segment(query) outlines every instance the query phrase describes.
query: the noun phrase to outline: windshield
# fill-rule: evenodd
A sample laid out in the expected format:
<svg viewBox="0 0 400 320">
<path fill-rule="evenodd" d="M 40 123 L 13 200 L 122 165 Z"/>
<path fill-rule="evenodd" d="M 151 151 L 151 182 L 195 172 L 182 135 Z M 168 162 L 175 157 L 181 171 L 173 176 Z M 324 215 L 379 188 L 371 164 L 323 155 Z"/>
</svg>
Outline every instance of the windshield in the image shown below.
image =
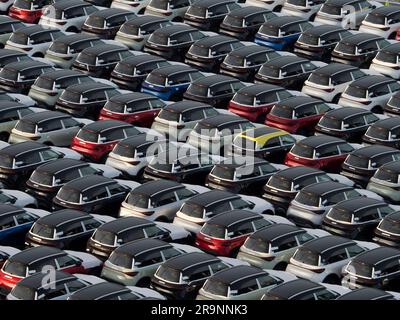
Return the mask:
<svg viewBox="0 0 400 320">
<path fill-rule="evenodd" d="M 377 170 L 378 171 L 374 174 L 374 178 L 392 183 L 398 183 L 398 173 L 384 168 L 381 168 Z"/>
<path fill-rule="evenodd" d="M 148 208 L 149 202 L 149 197 L 146 195 L 141 194 L 137 193 L 130 193 L 127 198 L 126 201 L 128 204 L 136 207 L 143 208 Z"/>
<path fill-rule="evenodd" d="M 17 81 L 18 79 L 18 71 L 10 68 L 4 67 L 0 72 L 0 78 L 4 78 L 2 79 Z"/>
<path fill-rule="evenodd" d="M 389 140 L 389 135 L 390 131 L 386 128 L 383 128 L 376 125 L 372 126 L 370 126 L 366 133 L 366 135 L 371 137 L 383 140 Z"/>
<path fill-rule="evenodd" d="M 316 253 L 304 247 L 300 247 L 296 252 L 293 257 L 293 259 L 299 262 L 303 263 L 307 265 L 318 266 L 319 264 L 319 254 Z"/>
<path fill-rule="evenodd" d="M 79 191 L 63 186 L 59 191 L 57 195 L 57 197 L 61 200 L 68 202 L 75 203 L 80 203 L 80 193 Z"/>
<path fill-rule="evenodd" d="M 114 251 L 110 256 L 108 260 L 108 261 L 114 265 L 124 268 L 131 269 L 133 260 L 131 256 L 123 252 L 120 252 Z"/>
<path fill-rule="evenodd" d="M 90 142 L 97 143 L 98 141 L 98 133 L 87 130 L 82 129 L 78 132 L 77 137 L 78 138 L 85 141 Z"/>
<path fill-rule="evenodd" d="M 306 158 L 313 158 L 314 152 L 314 148 L 310 146 L 300 143 L 296 143 L 291 150 L 291 153 L 298 156 Z"/>
<path fill-rule="evenodd" d="M 184 203 L 180 210 L 183 213 L 188 216 L 196 218 L 203 218 L 204 214 L 204 209 L 202 206 L 192 203 Z"/>
<path fill-rule="evenodd" d="M 317 195 L 313 193 L 302 190 L 296 195 L 295 200 L 300 203 L 306 205 L 311 206 L 318 207 L 320 203 L 320 197 Z"/>
<path fill-rule="evenodd" d="M 322 12 L 327 14 L 340 16 L 342 12 L 342 8 L 341 5 L 337 5 L 329 3 L 324 3 L 326 4 L 323 4 L 320 10 Z"/>
<path fill-rule="evenodd" d="M 15 276 L 24 277 L 26 276 L 26 272 L 27 266 L 23 263 L 10 259 L 6 261 L 3 267 L 3 271 L 4 271 Z"/>
<path fill-rule="evenodd" d="M 16 32 L 12 33 L 9 39 L 9 41 L 16 44 L 27 45 L 28 43 L 28 37 L 25 33 L 19 32 Z"/>
<path fill-rule="evenodd" d="M 34 85 L 41 88 L 49 90 L 52 90 L 53 88 L 53 84 L 54 84 L 53 80 L 44 77 L 40 77 L 35 81 Z"/>
<path fill-rule="evenodd" d="M 350 211 L 345 210 L 341 208 L 337 208 L 333 207 L 329 212 L 327 215 L 330 218 L 338 221 L 347 222 L 352 222 L 352 212 Z"/>
<path fill-rule="evenodd" d="M 279 37 L 279 34 L 280 28 L 277 26 L 266 23 L 260 27 L 259 32 L 261 34 L 267 35 L 268 36 Z"/>
<path fill-rule="evenodd" d="M 206 223 L 201 230 L 201 234 L 202 233 L 208 236 L 221 239 L 225 239 L 225 228 L 221 226 L 213 224 L 210 224 Z"/>
<path fill-rule="evenodd" d="M 227 284 L 217 279 L 211 278 L 207 280 L 202 289 L 205 291 L 210 293 L 214 295 L 225 296 L 227 296 L 228 292 L 228 288 Z"/>
<path fill-rule="evenodd" d="M 364 88 L 358 87 L 354 85 L 350 85 L 346 88 L 345 92 L 347 95 L 359 98 L 366 98 L 367 94 L 367 90 Z"/>
<path fill-rule="evenodd" d="M 262 253 L 269 253 L 270 251 L 270 243 L 266 241 L 261 238 L 253 237 L 249 237 L 244 244 L 244 248 L 245 247 L 251 250 Z"/>
<path fill-rule="evenodd" d="M 151 72 L 153 73 L 148 74 L 146 78 L 146 82 L 157 85 L 164 86 L 166 85 L 166 77 L 163 75 L 159 75 L 161 74 L 157 73 Z"/>
<path fill-rule="evenodd" d="M 36 222 L 32 227 L 31 232 L 36 235 L 41 237 L 46 238 L 52 239 L 54 236 L 54 228 L 40 223 L 41 222 Z"/>
<path fill-rule="evenodd" d="M 283 105 L 275 105 L 272 109 L 270 113 L 275 116 L 282 118 L 288 119 L 292 119 L 293 117 L 293 109 L 287 106 Z"/>
<path fill-rule="evenodd" d="M 168 281 L 171 282 L 179 283 L 180 281 L 180 275 L 181 275 L 180 271 L 169 267 L 164 265 L 161 265 L 157 270 L 156 275 L 160 278 Z"/>
<path fill-rule="evenodd" d="M 53 175 L 47 172 L 38 170 L 35 170 L 32 174 L 30 178 L 31 181 L 36 183 L 48 186 L 52 186 L 53 184 Z"/>
<path fill-rule="evenodd" d="M 104 230 L 100 229 L 97 229 L 94 234 L 93 237 L 94 240 L 103 244 L 113 246 L 115 245 L 115 238 L 116 238 L 115 234 L 109 231 Z"/>
</svg>

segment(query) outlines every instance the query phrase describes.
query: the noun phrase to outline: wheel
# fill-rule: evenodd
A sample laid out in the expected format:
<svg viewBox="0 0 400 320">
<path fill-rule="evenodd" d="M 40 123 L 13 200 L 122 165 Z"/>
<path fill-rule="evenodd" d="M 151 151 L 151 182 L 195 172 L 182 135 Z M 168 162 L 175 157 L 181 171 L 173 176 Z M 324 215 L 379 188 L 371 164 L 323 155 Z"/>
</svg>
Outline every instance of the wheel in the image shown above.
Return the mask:
<svg viewBox="0 0 400 320">
<path fill-rule="evenodd" d="M 32 57 L 40 58 L 44 58 L 44 55 L 42 53 L 38 52 L 34 54 L 33 53 Z"/>
<path fill-rule="evenodd" d="M 276 12 L 280 12 L 282 8 L 282 6 L 280 5 L 278 6 L 277 6 L 271 11 Z"/>
<path fill-rule="evenodd" d="M 156 217 L 155 221 L 160 222 L 170 222 L 168 218 L 164 216 L 161 216 L 157 218 Z"/>
<path fill-rule="evenodd" d="M 333 284 L 340 284 L 340 280 L 337 276 L 333 274 L 334 275 L 330 275 L 325 278 L 322 282 L 324 283 Z"/>
<path fill-rule="evenodd" d="M 183 18 L 181 17 L 176 17 L 172 19 L 172 22 L 183 22 Z"/>
<path fill-rule="evenodd" d="M 150 278 L 146 277 L 147 278 L 143 278 L 138 281 L 136 285 L 136 286 L 141 287 L 147 287 L 147 288 L 149 287 L 151 282 Z"/>
<path fill-rule="evenodd" d="M 375 106 L 375 107 L 371 109 L 371 112 L 379 114 L 382 114 L 383 112 L 383 110 L 381 106 Z"/>
<path fill-rule="evenodd" d="M 274 215 L 273 211 L 268 209 L 269 210 L 266 210 L 261 214 L 266 215 Z"/>
<path fill-rule="evenodd" d="M 287 266 L 287 263 L 285 262 L 281 262 L 277 264 L 274 268 L 274 270 L 285 271 Z"/>
</svg>

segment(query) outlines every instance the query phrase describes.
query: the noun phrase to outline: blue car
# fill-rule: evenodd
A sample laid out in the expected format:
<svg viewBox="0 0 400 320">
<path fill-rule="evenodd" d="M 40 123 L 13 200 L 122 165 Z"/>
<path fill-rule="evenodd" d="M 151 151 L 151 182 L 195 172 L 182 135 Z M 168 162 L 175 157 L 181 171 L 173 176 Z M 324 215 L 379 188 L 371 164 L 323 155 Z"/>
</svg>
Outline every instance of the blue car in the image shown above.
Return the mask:
<svg viewBox="0 0 400 320">
<path fill-rule="evenodd" d="M 35 221 L 41 217 L 50 213 L 43 210 L 38 209 L 24 208 L 20 208 L 13 205 L 5 204 L 0 204 L 0 245 L 18 246 L 22 246 L 24 244 L 25 236 L 32 226 Z"/>
<path fill-rule="evenodd" d="M 314 26 L 310 22 L 299 17 L 293 16 L 283 16 L 279 17 L 273 18 L 261 26 L 255 37 L 255 43 L 265 46 L 270 47 L 276 50 L 286 50 L 292 47 L 299 37 L 301 33 Z"/>
<path fill-rule="evenodd" d="M 183 64 L 181 65 L 175 65 L 167 66 L 156 69 L 149 73 L 142 85 L 141 91 L 145 93 L 151 94 L 165 101 L 170 100 L 177 101 L 183 98 L 183 94 L 191 83 L 195 80 L 204 77 L 203 73 L 192 67 Z"/>
</svg>

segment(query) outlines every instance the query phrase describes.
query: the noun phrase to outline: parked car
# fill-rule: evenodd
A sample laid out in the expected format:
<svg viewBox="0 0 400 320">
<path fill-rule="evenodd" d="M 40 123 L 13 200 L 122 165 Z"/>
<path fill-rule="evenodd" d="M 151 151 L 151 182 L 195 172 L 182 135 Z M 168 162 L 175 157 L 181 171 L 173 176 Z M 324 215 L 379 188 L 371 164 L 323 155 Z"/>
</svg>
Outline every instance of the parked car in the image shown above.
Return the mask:
<svg viewBox="0 0 400 320">
<path fill-rule="evenodd" d="M 382 145 L 391 147 L 396 148 L 400 148 L 400 119 L 397 117 L 390 117 L 390 118 L 379 120 L 371 124 L 364 135 L 363 134 L 362 140 L 364 145 Z M 391 99 L 395 98 L 393 95 Z"/>
<path fill-rule="evenodd" d="M 372 240 L 380 245 L 398 248 L 400 247 L 400 231 L 399 227 L 400 223 L 400 212 L 397 211 L 383 217 L 377 226 L 374 231 Z"/>
<path fill-rule="evenodd" d="M 246 5 L 258 6 L 264 7 L 272 11 L 276 12 L 280 12 L 283 6 L 284 2 L 284 0 L 276 0 L 272 1 L 266 0 L 247 0 L 246 3 Z"/>
<path fill-rule="evenodd" d="M 27 193 L 20 191 L 12 189 L 1 189 L 0 194 L 0 203 L 3 204 L 11 204 L 18 207 L 25 208 L 37 208 L 38 206 L 38 201 Z"/>
<path fill-rule="evenodd" d="M 398 192 L 398 188 L 400 184 L 399 176 L 400 172 L 400 161 L 395 161 L 384 164 L 380 167 L 371 178 L 366 188 L 380 195 L 388 201 L 398 204 L 400 203 L 400 193 Z"/>
<path fill-rule="evenodd" d="M 353 290 L 337 298 L 336 300 L 398 300 L 399 298 L 397 293 L 393 292 L 387 292 L 379 289 L 368 287 L 364 287 L 354 290 Z"/>
<path fill-rule="evenodd" d="M 26 26 L 23 22 L 19 21 L 7 16 L 1 16 L 0 19 L 0 46 L 2 49 L 5 45 L 11 34 L 15 31 Z"/>
<path fill-rule="evenodd" d="M 141 15 L 143 15 L 144 12 L 146 7 L 150 1 L 151 0 L 114 0 L 110 1 L 104 0 L 100 0 L 108 3 L 102 6 L 104 6 L 115 8 L 119 8 L 129 10 Z M 96 1 L 100 1 L 98 0 L 93 0 Z"/>
<path fill-rule="evenodd" d="M 383 106 L 384 114 L 391 117 L 396 116 L 400 114 L 400 92 L 394 92 L 396 93 L 392 94 L 387 103 Z"/>
<path fill-rule="evenodd" d="M 2 267 L 4 263 L 10 256 L 15 254 L 19 252 L 20 252 L 20 250 L 16 248 L 8 246 L 0 246 L 0 268 Z"/>
<path fill-rule="evenodd" d="M 374 9 L 369 13 L 367 15 L 362 22 L 359 31 L 367 33 L 376 34 L 385 38 L 390 39 L 395 39 L 398 30 L 400 26 L 400 7 L 393 5 L 388 6 L 384 6 Z"/>
<path fill-rule="evenodd" d="M 392 78 L 399 80 L 400 78 L 400 61 L 399 57 L 400 43 L 394 43 L 380 50 L 373 59 L 369 68 L 371 70 Z"/>
<path fill-rule="evenodd" d="M 285 0 L 282 8 L 280 12 L 284 15 L 300 16 L 311 21 L 314 20 L 317 13 L 321 7 L 321 5 L 325 3 L 326 0 L 308 1 Z"/>
<path fill-rule="evenodd" d="M 20 20 L 27 23 L 37 23 L 39 20 L 43 12 L 43 8 L 48 5 L 54 2 L 54 0 L 34 0 L 30 1 L 24 0 L 15 0 L 9 8 L 8 15 L 12 18 Z"/>
<path fill-rule="evenodd" d="M 10 63 L 22 61 L 27 60 L 33 60 L 33 58 L 29 56 L 25 53 L 20 51 L 8 49 L 0 49 L 0 67 L 2 68 L 6 65 Z"/>
<path fill-rule="evenodd" d="M 171 21 L 181 22 L 183 21 L 183 17 L 185 13 L 188 8 L 195 0 L 168 0 L 164 1 L 154 0 L 150 0 L 144 11 L 144 15 L 148 15 L 159 16 L 163 17 Z"/>
</svg>

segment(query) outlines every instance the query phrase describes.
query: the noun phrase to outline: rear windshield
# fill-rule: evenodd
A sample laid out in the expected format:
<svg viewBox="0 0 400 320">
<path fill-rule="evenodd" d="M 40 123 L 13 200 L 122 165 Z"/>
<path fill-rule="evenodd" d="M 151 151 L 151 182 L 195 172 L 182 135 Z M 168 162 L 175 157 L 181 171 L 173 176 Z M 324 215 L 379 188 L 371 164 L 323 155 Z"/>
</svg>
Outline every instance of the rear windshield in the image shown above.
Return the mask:
<svg viewBox="0 0 400 320">
<path fill-rule="evenodd" d="M 180 271 L 169 267 L 164 265 L 161 265 L 158 269 L 156 273 L 157 276 L 162 279 L 172 282 L 179 283 L 180 281 L 180 275 L 181 275 Z"/>
<path fill-rule="evenodd" d="M 141 208 L 148 208 L 149 201 L 149 197 L 147 195 L 136 193 L 130 193 L 127 198 L 126 202 L 130 205 Z"/>
<path fill-rule="evenodd" d="M 15 32 L 13 33 L 12 33 L 9 39 L 11 43 L 12 42 L 18 44 L 24 45 L 28 44 L 28 37 L 25 33 L 19 32 Z"/>
<path fill-rule="evenodd" d="M 383 62 L 397 64 L 398 62 L 398 60 L 399 54 L 397 53 L 385 51 L 379 51 L 376 57 L 377 59 L 378 60 Z"/>
<path fill-rule="evenodd" d="M 229 25 L 236 27 L 242 27 L 243 25 L 243 18 L 239 17 L 236 17 L 231 15 L 227 15 L 224 20 L 223 23 Z"/>
<path fill-rule="evenodd" d="M 164 45 L 168 45 L 168 37 L 162 34 L 157 33 L 153 33 L 149 38 L 148 41 L 152 42 L 153 43 Z"/>
<path fill-rule="evenodd" d="M 54 42 L 50 45 L 49 50 L 50 51 L 52 52 L 65 54 L 68 53 L 68 45 L 66 43 L 59 41 L 55 41 L 57 42 Z"/>
<path fill-rule="evenodd" d="M 211 237 L 222 239 L 225 239 L 225 228 L 221 226 L 213 224 L 210 224 L 206 223 L 201 230 L 202 233 Z"/>
<path fill-rule="evenodd" d="M 115 239 L 116 237 L 114 233 L 105 230 L 99 229 L 97 229 L 94 234 L 93 237 L 93 239 L 103 244 L 113 246 L 115 243 Z"/>
<path fill-rule="evenodd" d="M 275 78 L 279 78 L 280 74 L 280 68 L 277 67 L 271 64 L 267 64 L 262 66 L 259 71 L 259 74 L 269 77 Z"/>
<path fill-rule="evenodd" d="M 383 140 L 388 140 L 389 138 L 389 132 L 390 132 L 387 128 L 383 128 L 378 126 L 370 126 L 366 133 L 366 135 L 370 136 L 371 137 Z"/>
<path fill-rule="evenodd" d="M 67 89 L 63 91 L 60 96 L 60 99 L 71 102 L 79 103 L 80 101 L 81 96 L 80 93 L 72 92 L 74 91 L 68 90 Z"/>
<path fill-rule="evenodd" d="M 243 94 L 239 92 L 237 92 L 234 97 L 233 100 L 233 101 L 241 104 L 253 106 L 255 101 L 255 97 L 251 95 L 245 94 Z"/>
<path fill-rule="evenodd" d="M 85 23 L 86 25 L 91 26 L 97 28 L 104 28 L 105 26 L 105 19 L 102 17 L 101 17 L 94 15 L 89 15 L 86 20 Z"/>
<path fill-rule="evenodd" d="M 289 107 L 282 105 L 275 105 L 272 109 L 270 113 L 275 116 L 282 118 L 288 119 L 292 119 L 293 117 L 293 109 Z"/>
<path fill-rule="evenodd" d="M 346 163 L 353 166 L 363 168 L 368 168 L 369 164 L 369 160 L 370 159 L 361 157 L 351 154 L 346 158 Z"/>
<path fill-rule="evenodd" d="M 234 139 L 234 145 L 244 149 L 251 150 L 255 150 L 257 145 L 255 141 L 254 141 L 239 136 Z"/>
<path fill-rule="evenodd" d="M 159 9 L 166 10 L 168 9 L 168 5 L 170 2 L 170 0 L 151 0 L 151 1 L 150 5 L 155 8 Z"/>
<path fill-rule="evenodd" d="M 310 82 L 320 85 L 328 86 L 330 83 L 330 77 L 327 75 L 320 74 L 315 72 L 312 72 L 308 80 Z"/>
<path fill-rule="evenodd" d="M 135 148 L 129 145 L 125 144 L 117 144 L 114 148 L 112 152 L 117 155 L 124 157 L 131 158 L 133 158 L 135 153 Z"/>
<path fill-rule="evenodd" d="M 369 22 L 375 24 L 381 25 L 385 25 L 387 24 L 386 17 L 383 15 L 382 15 L 375 13 L 369 13 L 365 19 L 366 22 Z"/>
<path fill-rule="evenodd" d="M 77 137 L 80 139 L 88 142 L 92 142 L 97 143 L 98 141 L 98 133 L 87 130 L 82 129 L 78 132 Z"/>
<path fill-rule="evenodd" d="M 35 86 L 45 89 L 50 90 L 54 89 L 53 88 L 54 81 L 50 79 L 44 77 L 40 77 L 34 82 Z"/>
<path fill-rule="evenodd" d="M 18 71 L 5 67 L 0 71 L 0 78 L 1 78 L 9 80 L 17 81 L 18 79 Z"/>
<path fill-rule="evenodd" d="M 18 284 L 13 288 L 13 289 L 11 294 L 15 297 L 21 300 L 34 300 L 35 298 L 35 290 L 29 287 Z"/>
<path fill-rule="evenodd" d="M 209 52 L 210 52 L 209 48 L 199 45 L 195 44 L 190 47 L 189 53 L 200 56 L 207 57 L 209 56 Z"/>
<path fill-rule="evenodd" d="M 387 170 L 383 168 L 381 168 L 377 170 L 378 171 L 374 174 L 374 178 L 392 183 L 398 183 L 398 173 Z"/>
<path fill-rule="evenodd" d="M 158 161 L 157 158 L 153 158 L 155 159 L 150 162 L 150 167 L 160 171 L 168 172 L 172 172 L 172 168 L 173 164 L 169 163 L 163 163 L 163 161 Z"/>
<path fill-rule="evenodd" d="M 186 13 L 190 14 L 191 15 L 201 17 L 205 17 L 206 15 L 206 11 L 207 11 L 205 7 L 195 5 L 191 5 L 188 9 Z"/>
<path fill-rule="evenodd" d="M 119 31 L 126 34 L 139 36 L 139 27 L 136 26 L 130 23 L 126 23 L 121 26 Z"/>
<path fill-rule="evenodd" d="M 356 48 L 357 47 L 353 44 L 341 42 L 339 42 L 336 47 L 335 50 L 336 51 L 348 54 L 355 54 Z"/>
<path fill-rule="evenodd" d="M 159 118 L 166 120 L 175 122 L 179 122 L 180 118 L 180 113 L 171 111 L 166 109 L 162 109 L 158 115 Z"/>
<path fill-rule="evenodd" d="M 53 175 L 47 172 L 38 170 L 35 170 L 32 174 L 30 178 L 30 180 L 39 184 L 50 186 L 54 185 L 53 184 Z"/>
<path fill-rule="evenodd" d="M 293 257 L 295 260 L 308 265 L 317 266 L 319 265 L 319 254 L 308 249 L 304 247 L 300 247 L 296 252 Z"/>
<path fill-rule="evenodd" d="M 270 36 L 276 37 L 280 36 L 279 35 L 280 28 L 277 26 L 271 25 L 267 23 L 261 26 L 259 30 L 259 33 Z"/>
<path fill-rule="evenodd" d="M 298 40 L 299 42 L 311 45 L 318 45 L 319 43 L 319 36 L 316 36 L 311 34 L 303 33 L 299 38 Z M 292 1 L 294 0 L 290 0 Z"/>
<path fill-rule="evenodd" d="M 393 107 L 396 107 L 400 108 L 400 96 L 391 96 L 393 97 L 389 100 L 388 104 Z"/>
<path fill-rule="evenodd" d="M 324 116 L 320 119 L 319 124 L 320 126 L 333 129 L 341 129 L 342 122 L 332 117 L 326 116 Z"/>
<path fill-rule="evenodd" d="M 48 238 L 52 239 L 54 235 L 54 228 L 40 223 L 41 222 L 36 222 L 33 226 L 31 232 L 36 235 L 44 238 Z"/>
<path fill-rule="evenodd" d="M 352 260 L 347 268 L 347 270 L 351 270 L 351 273 L 356 274 L 359 276 L 368 277 L 372 277 L 372 270 L 373 270 L 372 266 L 360 261 L 354 260 L 353 261 Z"/>
<path fill-rule="evenodd" d="M 313 158 L 314 152 L 314 148 L 307 145 L 300 143 L 296 143 L 291 150 L 291 153 L 298 156 L 306 158 Z"/>
<path fill-rule="evenodd" d="M 118 252 L 114 251 L 111 255 L 108 260 L 110 262 L 114 265 L 124 268 L 132 269 L 132 256 L 122 252 Z"/>
<path fill-rule="evenodd" d="M 296 195 L 295 200 L 300 203 L 306 205 L 311 206 L 318 207 L 320 203 L 320 198 L 318 195 L 302 190 Z"/>
<path fill-rule="evenodd" d="M 345 222 L 349 222 L 349 224 L 352 220 L 352 212 L 339 208 L 335 208 L 334 206 L 329 212 L 328 217 L 329 217 L 335 220 Z"/>
<path fill-rule="evenodd" d="M 26 276 L 26 272 L 27 266 L 23 263 L 10 259 L 8 260 L 7 260 L 3 267 L 3 271 L 4 271 L 15 276 L 24 277 Z"/>
<path fill-rule="evenodd" d="M 203 207 L 196 204 L 190 203 L 186 203 L 181 207 L 180 211 L 186 215 L 191 217 L 198 218 L 203 218 L 204 213 L 204 209 Z"/>
<path fill-rule="evenodd" d="M 367 94 L 367 90 L 364 88 L 358 87 L 354 85 L 349 85 L 345 91 L 345 93 L 351 96 L 359 98 L 366 98 Z"/>
<path fill-rule="evenodd" d="M 228 292 L 228 285 L 225 283 L 217 279 L 211 278 L 208 280 L 207 280 L 203 287 L 203 290 L 210 293 L 214 295 L 223 296 L 227 296 Z"/>
<path fill-rule="evenodd" d="M 191 84 L 188 89 L 187 92 L 193 95 L 199 96 L 206 97 L 208 96 L 208 92 L 209 88 L 205 86 L 201 86 L 196 84 Z"/>
<path fill-rule="evenodd" d="M 388 218 L 383 219 L 379 225 L 379 228 L 385 231 L 396 234 L 400 234 L 400 224 L 398 220 L 394 220 L 390 219 L 390 215 Z"/>
<path fill-rule="evenodd" d="M 233 180 L 234 178 L 235 168 L 227 168 L 220 166 L 216 166 L 212 169 L 211 174 L 219 178 L 229 180 Z"/>
<path fill-rule="evenodd" d="M 269 186 L 274 187 L 278 189 L 289 191 L 293 190 L 292 189 L 292 182 L 286 178 L 278 175 L 272 175 L 267 184 Z"/>
<path fill-rule="evenodd" d="M 330 4 L 323 4 L 320 10 L 321 12 L 332 15 L 341 15 L 341 5 L 337 5 L 329 3 Z"/>
<path fill-rule="evenodd" d="M 79 62 L 90 65 L 96 65 L 96 56 L 92 54 L 88 54 L 85 52 L 81 52 L 76 59 Z"/>
<path fill-rule="evenodd" d="M 225 63 L 229 65 L 236 66 L 244 66 L 245 58 L 243 57 L 237 56 L 233 54 L 228 54 L 224 60 Z"/>
<path fill-rule="evenodd" d="M 59 191 L 57 195 L 58 198 L 64 201 L 74 203 L 79 203 L 80 201 L 80 194 L 77 190 L 71 189 L 67 187 L 62 187 Z"/>
<path fill-rule="evenodd" d="M 19 131 L 29 133 L 36 133 L 36 124 L 29 121 L 21 120 L 19 120 L 16 125 L 15 128 L 16 129 Z"/>
<path fill-rule="evenodd" d="M 3 167 L 8 168 L 12 168 L 13 164 L 13 157 L 6 154 L 0 154 L 0 166 Z"/>
<path fill-rule="evenodd" d="M 107 110 L 119 113 L 124 113 L 125 111 L 125 104 L 123 103 L 119 103 L 111 101 L 107 101 L 107 102 L 104 107 L 105 110 Z"/>
<path fill-rule="evenodd" d="M 254 237 L 249 237 L 246 241 L 244 245 L 247 248 L 254 251 L 262 253 L 269 253 L 270 251 L 270 243 L 266 241 L 261 238 Z"/>
<path fill-rule="evenodd" d="M 157 73 L 150 73 L 146 78 L 146 82 L 157 85 L 164 86 L 166 85 L 166 77 Z"/>
</svg>

